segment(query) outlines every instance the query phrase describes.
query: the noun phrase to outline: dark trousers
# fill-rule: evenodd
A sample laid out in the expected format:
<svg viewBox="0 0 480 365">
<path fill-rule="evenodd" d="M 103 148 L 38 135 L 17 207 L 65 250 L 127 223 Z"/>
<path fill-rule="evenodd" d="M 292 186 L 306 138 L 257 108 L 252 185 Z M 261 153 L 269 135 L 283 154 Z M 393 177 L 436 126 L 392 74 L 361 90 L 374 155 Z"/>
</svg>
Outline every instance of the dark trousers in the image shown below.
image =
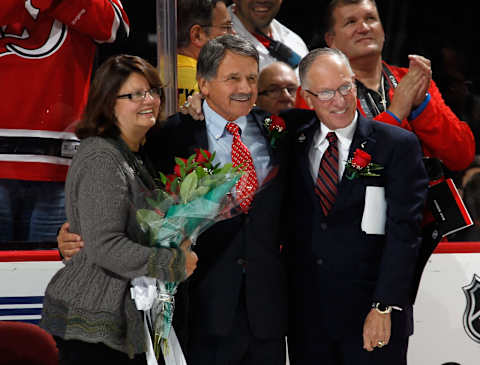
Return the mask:
<svg viewBox="0 0 480 365">
<path fill-rule="evenodd" d="M 305 339 L 297 343 L 289 340 L 289 356 L 291 365 L 312 365 L 316 364 L 327 365 L 407 365 L 407 359 L 408 338 L 403 340 L 392 342 L 381 348 L 376 348 L 370 352 L 363 349 L 363 338 L 346 341 L 334 341 L 309 339 Z"/>
<path fill-rule="evenodd" d="M 192 332 L 189 341 L 189 348 L 186 355 L 187 365 L 285 365 L 286 361 L 286 353 L 285 338 L 281 338 L 263 340 L 254 337 L 250 328 L 247 315 L 244 292 L 244 288 L 242 288 L 242 294 L 238 306 L 233 326 L 230 332 L 227 336 L 213 336 L 204 334 L 200 332 Z"/>
<path fill-rule="evenodd" d="M 77 365 L 100 364 L 131 365 L 147 365 L 145 354 L 137 354 L 134 359 L 130 359 L 127 354 L 113 349 L 101 343 L 91 343 L 75 340 L 64 340 L 58 337 L 55 337 L 59 351 L 59 365 Z"/>
</svg>

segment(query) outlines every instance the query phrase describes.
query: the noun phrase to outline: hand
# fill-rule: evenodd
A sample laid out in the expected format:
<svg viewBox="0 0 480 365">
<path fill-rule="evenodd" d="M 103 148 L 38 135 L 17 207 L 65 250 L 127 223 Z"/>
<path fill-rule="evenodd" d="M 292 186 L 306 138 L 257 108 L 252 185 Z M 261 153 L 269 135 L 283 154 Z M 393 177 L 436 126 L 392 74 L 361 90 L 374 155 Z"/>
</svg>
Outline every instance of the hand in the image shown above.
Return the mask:
<svg viewBox="0 0 480 365">
<path fill-rule="evenodd" d="M 196 92 L 192 95 L 188 96 L 187 100 L 180 108 L 180 112 L 183 114 L 189 114 L 193 119 L 198 120 L 203 120 L 204 118 L 203 112 L 202 109 L 202 96 L 200 93 Z"/>
<path fill-rule="evenodd" d="M 363 334 L 364 349 L 368 351 L 373 351 L 375 347 L 382 347 L 388 344 L 391 334 L 391 314 L 382 314 L 372 308 L 366 318 L 364 323 Z M 383 342 L 383 345 L 379 346 L 379 342 Z"/>
<path fill-rule="evenodd" d="M 432 80 L 431 61 L 424 57 L 417 55 L 409 55 L 410 64 L 408 69 L 417 68 L 423 73 L 422 80 L 418 88 L 417 93 L 412 103 L 413 108 L 417 107 L 424 101 L 426 93 L 427 93 L 430 86 Z"/>
<path fill-rule="evenodd" d="M 69 260 L 84 247 L 84 243 L 82 240 L 80 235 L 69 232 L 69 223 L 65 222 L 62 226 L 57 237 L 58 248 L 65 260 Z"/>
<path fill-rule="evenodd" d="M 191 247 L 192 243 L 190 239 L 186 239 L 181 243 L 180 247 L 183 251 L 185 255 L 186 260 L 185 261 L 185 266 L 186 270 L 187 278 L 193 273 L 196 268 L 197 264 L 198 258 L 195 252 L 191 250 Z"/>
<path fill-rule="evenodd" d="M 424 79 L 425 75 L 423 70 L 419 67 L 414 67 L 407 72 L 407 73 L 400 81 L 394 93 L 389 110 L 401 120 L 405 119 L 411 112 L 413 108 L 413 104 L 421 93 L 422 93 L 425 81 Z M 426 97 L 424 93 L 422 97 Z"/>
</svg>

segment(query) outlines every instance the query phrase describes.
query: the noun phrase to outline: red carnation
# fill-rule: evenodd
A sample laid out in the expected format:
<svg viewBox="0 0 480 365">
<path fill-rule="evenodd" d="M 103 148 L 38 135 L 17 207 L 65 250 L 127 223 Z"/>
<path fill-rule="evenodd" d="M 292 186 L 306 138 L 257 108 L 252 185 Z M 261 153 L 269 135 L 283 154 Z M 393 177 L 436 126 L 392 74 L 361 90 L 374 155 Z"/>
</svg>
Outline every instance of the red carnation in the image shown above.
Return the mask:
<svg viewBox="0 0 480 365">
<path fill-rule="evenodd" d="M 353 157 L 352 164 L 356 169 L 362 169 L 366 167 L 371 161 L 371 155 L 361 149 L 356 149 L 356 150 Z"/>
<path fill-rule="evenodd" d="M 269 130 L 271 131 L 275 129 L 279 132 L 282 132 L 286 127 L 285 121 L 281 117 L 274 115 L 271 116 L 272 122 L 269 126 Z"/>
</svg>

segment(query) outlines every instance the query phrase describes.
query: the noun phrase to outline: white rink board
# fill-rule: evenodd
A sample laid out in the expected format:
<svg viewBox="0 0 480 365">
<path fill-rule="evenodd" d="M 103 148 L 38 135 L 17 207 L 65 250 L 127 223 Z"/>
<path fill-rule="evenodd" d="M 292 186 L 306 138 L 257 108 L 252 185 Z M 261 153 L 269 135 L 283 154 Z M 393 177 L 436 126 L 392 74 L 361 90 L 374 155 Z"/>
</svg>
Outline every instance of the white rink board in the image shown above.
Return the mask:
<svg viewBox="0 0 480 365">
<path fill-rule="evenodd" d="M 51 278 L 64 264 L 60 261 L 23 261 L 21 262 L 0 262 L 0 320 L 11 321 L 26 321 L 32 323 L 38 323 L 41 317 L 43 298 L 46 287 Z"/>
<path fill-rule="evenodd" d="M 468 286 L 472 281 L 474 274 L 480 275 L 480 253 L 471 253 L 465 254 L 449 253 L 432 255 L 424 271 L 414 311 L 414 317 L 415 323 L 414 334 L 410 339 L 408 358 L 408 365 L 442 365 L 449 362 L 461 365 L 480 365 L 480 345 L 469 337 L 463 326 L 463 318 L 467 303 L 462 287 Z"/>
<path fill-rule="evenodd" d="M 30 261 L 26 262 L 0 262 L 0 276 L 1 280 L 0 291 L 0 297 L 27 296 L 43 296 L 46 286 L 56 271 L 64 266 L 61 261 L 41 261 L 35 262 Z"/>
<path fill-rule="evenodd" d="M 449 253 L 447 254 L 433 254 L 424 271 L 415 307 L 415 333 L 410 339 L 408 358 L 408 365 L 442 365 L 449 363 L 464 365 L 480 365 L 480 344 L 471 339 L 467 334 L 463 325 L 463 318 L 467 302 L 462 287 L 468 286 L 472 281 L 474 274 L 480 275 L 480 253 L 470 253 L 466 254 Z M 64 266 L 61 261 L 42 261 L 30 262 L 0 262 L 0 299 L 7 297 L 42 297 L 49 281 L 56 271 Z M 0 304 L 0 311 L 12 308 L 37 308 L 41 311 L 41 304 Z M 0 320 L 21 319 L 39 320 L 39 314 L 20 316 L 0 316 Z"/>
</svg>

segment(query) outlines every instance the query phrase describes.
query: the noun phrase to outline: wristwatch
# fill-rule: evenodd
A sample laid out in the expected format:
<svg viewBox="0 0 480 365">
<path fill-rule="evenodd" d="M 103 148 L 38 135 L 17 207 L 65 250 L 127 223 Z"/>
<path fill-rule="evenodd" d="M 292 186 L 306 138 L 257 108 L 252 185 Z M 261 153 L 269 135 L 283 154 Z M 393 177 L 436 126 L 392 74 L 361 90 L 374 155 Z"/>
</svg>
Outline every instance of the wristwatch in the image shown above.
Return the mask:
<svg viewBox="0 0 480 365">
<path fill-rule="evenodd" d="M 373 303 L 372 304 L 372 308 L 374 308 L 378 313 L 383 314 L 388 314 L 392 312 L 392 306 L 385 305 L 379 302 L 375 302 Z"/>
</svg>

